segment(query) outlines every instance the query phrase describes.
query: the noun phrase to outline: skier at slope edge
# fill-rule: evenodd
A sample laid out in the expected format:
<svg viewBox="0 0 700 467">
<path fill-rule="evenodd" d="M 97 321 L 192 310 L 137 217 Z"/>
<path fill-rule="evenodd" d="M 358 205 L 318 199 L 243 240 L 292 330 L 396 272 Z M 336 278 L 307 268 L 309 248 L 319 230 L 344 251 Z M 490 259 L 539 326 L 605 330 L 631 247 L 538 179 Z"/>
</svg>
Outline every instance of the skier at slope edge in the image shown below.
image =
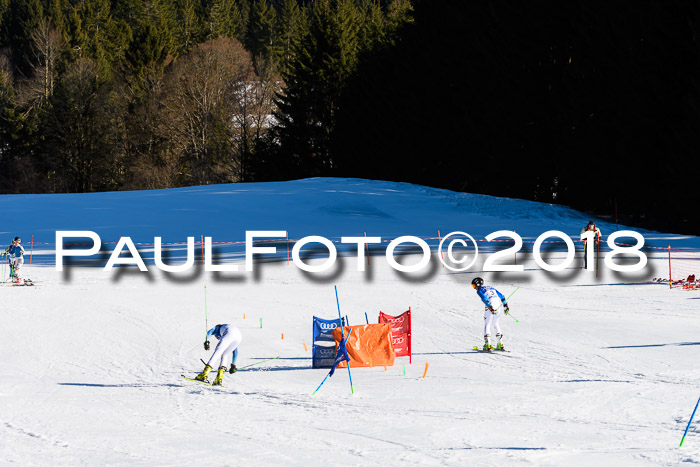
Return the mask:
<svg viewBox="0 0 700 467">
<path fill-rule="evenodd" d="M 236 362 L 238 354 L 238 347 L 242 340 L 242 335 L 239 329 L 233 326 L 226 324 L 218 324 L 207 332 L 206 338 L 204 344 L 204 350 L 210 350 L 209 336 L 213 336 L 219 341 L 213 353 L 203 371 L 194 378 L 197 380 L 206 382 L 210 372 L 213 368 L 212 364 L 219 364 L 217 375 L 212 385 L 221 385 L 226 367 L 224 363 L 229 353 L 232 353 L 232 359 L 231 366 L 229 370 L 231 374 L 237 371 Z"/>
<path fill-rule="evenodd" d="M 492 324 L 496 333 L 496 350 L 505 350 L 502 340 L 503 336 L 498 322 L 501 316 L 501 308 L 505 309 L 505 314 L 508 314 L 509 308 L 506 298 L 499 291 L 494 288 L 489 286 L 485 286 L 482 278 L 478 277 L 472 281 L 472 286 L 476 291 L 478 295 L 486 307 L 484 314 L 484 345 L 483 350 L 487 351 L 493 348 L 490 344 L 490 328 Z M 503 307 L 494 307 L 493 301 L 497 298 L 501 300 Z"/>
<path fill-rule="evenodd" d="M 14 282 L 19 284 L 21 280 L 20 270 L 24 262 L 23 256 L 25 252 L 24 248 L 20 245 L 21 241 L 20 237 L 15 237 L 12 242 L 12 243 L 4 252 L 9 255 L 9 262 L 13 276 Z"/>
</svg>

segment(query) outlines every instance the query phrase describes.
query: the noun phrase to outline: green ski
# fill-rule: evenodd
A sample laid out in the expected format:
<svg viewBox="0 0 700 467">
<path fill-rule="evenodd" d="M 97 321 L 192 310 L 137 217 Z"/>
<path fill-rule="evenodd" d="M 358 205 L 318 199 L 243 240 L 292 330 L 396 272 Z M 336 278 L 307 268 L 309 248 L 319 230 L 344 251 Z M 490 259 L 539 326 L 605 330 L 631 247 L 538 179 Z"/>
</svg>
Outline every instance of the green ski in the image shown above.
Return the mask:
<svg viewBox="0 0 700 467">
<path fill-rule="evenodd" d="M 220 385 L 213 385 L 208 381 L 202 381 L 195 379 L 184 376 L 186 375 L 181 375 L 185 380 L 201 384 L 207 386 L 215 388 L 227 388 L 226 386 Z"/>
<path fill-rule="evenodd" d="M 474 345 L 473 350 L 483 353 L 490 353 L 507 352 L 511 352 L 508 350 L 499 350 L 495 348 L 491 347 L 490 349 L 485 351 L 482 347 L 475 346 Z"/>
</svg>

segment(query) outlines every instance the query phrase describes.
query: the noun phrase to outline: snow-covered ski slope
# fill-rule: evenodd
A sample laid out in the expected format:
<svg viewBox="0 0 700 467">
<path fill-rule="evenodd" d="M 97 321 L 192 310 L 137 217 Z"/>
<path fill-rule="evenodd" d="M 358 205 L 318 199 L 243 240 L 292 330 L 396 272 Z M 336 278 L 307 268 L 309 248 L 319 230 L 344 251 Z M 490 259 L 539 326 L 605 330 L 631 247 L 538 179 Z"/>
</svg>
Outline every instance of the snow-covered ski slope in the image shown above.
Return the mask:
<svg viewBox="0 0 700 467">
<path fill-rule="evenodd" d="M 700 392 L 700 292 L 676 290 L 646 281 L 668 272 L 664 247 L 687 248 L 691 256 L 700 249 L 699 238 L 640 231 L 649 243 L 661 249 L 648 251 L 649 265 L 642 273 L 616 274 L 601 265 L 599 274 L 571 267 L 555 274 L 542 271 L 527 253 L 517 255 L 524 272 L 485 273 L 480 260 L 468 273 L 454 273 L 439 265 L 436 252 L 425 272 L 405 275 L 390 268 L 379 249 L 371 257 L 367 272 L 357 272 L 356 259 L 346 253 L 328 273 L 307 273 L 287 263 L 284 241 L 277 244 L 280 260 L 257 263 L 255 273 L 207 273 L 198 267 L 181 274 L 164 274 L 150 265 L 148 274 L 131 267 L 108 272 L 96 267 L 72 267 L 61 273 L 52 268 L 55 230 L 93 230 L 107 243 L 128 235 L 137 243 L 151 243 L 156 235 L 168 242 L 184 242 L 187 236 L 211 236 L 215 242 L 244 241 L 246 230 L 286 230 L 294 240 L 306 236 L 380 236 L 389 240 L 404 234 L 430 238 L 456 230 L 466 231 L 479 241 L 495 230 L 516 230 L 528 243 L 547 230 L 558 229 L 576 238 L 590 216 L 566 208 L 530 202 L 457 193 L 405 184 L 362 180 L 312 179 L 279 183 L 226 185 L 167 190 L 99 194 L 0 196 L 3 243 L 20 234 L 26 247 L 34 234 L 33 261 L 23 271 L 38 284 L 34 287 L 0 287 L 0 464 L 37 465 L 443 465 L 690 465 L 700 463 L 700 419 L 694 422 L 682 448 L 677 447 Z M 328 370 L 310 368 L 312 316 L 337 318 L 334 284 L 338 287 L 341 311 L 353 325 L 375 320 L 379 311 L 397 315 L 411 306 L 413 319 L 413 364 L 399 357 L 394 367 L 352 369 L 355 396 L 350 394 L 347 369 L 341 369 L 312 397 Z M 180 374 L 195 375 L 211 352 L 204 351 L 206 285 L 207 325 L 226 322 L 242 329 L 239 366 L 279 355 L 279 359 L 224 378 L 227 389 L 213 389 L 182 380 Z M 471 350 L 482 342 L 483 307 L 469 284 L 477 274 L 507 295 L 520 286 L 510 300 L 513 317 L 501 321 L 510 353 L 490 355 Z M 598 221 L 606 238 L 616 225 Z M 549 258 L 555 263 L 564 256 L 556 250 Z M 185 258 L 182 250 L 170 257 L 173 262 Z M 232 258 L 239 262 L 242 253 L 232 247 Z"/>
</svg>

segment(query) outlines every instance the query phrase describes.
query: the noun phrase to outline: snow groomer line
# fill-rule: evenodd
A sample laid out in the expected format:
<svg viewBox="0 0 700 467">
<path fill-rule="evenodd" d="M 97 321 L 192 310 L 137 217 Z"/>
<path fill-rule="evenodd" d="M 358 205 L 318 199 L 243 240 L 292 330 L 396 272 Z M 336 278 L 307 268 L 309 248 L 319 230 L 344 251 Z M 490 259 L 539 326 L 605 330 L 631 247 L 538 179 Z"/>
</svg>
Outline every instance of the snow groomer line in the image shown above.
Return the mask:
<svg viewBox="0 0 700 467">
<path fill-rule="evenodd" d="M 433 256 L 430 246 L 425 239 L 414 236 L 401 236 L 388 241 L 378 237 L 361 236 L 343 237 L 334 242 L 324 237 L 312 235 L 293 242 L 291 254 L 294 265 L 305 272 L 318 273 L 332 269 L 338 256 L 337 243 L 343 244 L 357 252 L 357 271 L 365 271 L 370 246 L 389 242 L 385 250 L 386 261 L 395 270 L 405 273 L 420 272 L 428 266 Z M 613 271 L 624 272 L 641 271 L 647 265 L 647 257 L 643 251 L 644 237 L 635 231 L 626 230 L 612 233 L 607 239 L 608 252 L 603 257 L 605 266 Z M 552 272 L 562 271 L 573 264 L 576 250 L 574 243 L 570 236 L 561 231 L 552 230 L 542 233 L 534 242 L 532 255 L 537 265 L 544 270 Z M 439 236 L 438 258 L 442 265 L 452 271 L 466 271 L 474 265 L 479 254 L 479 247 L 473 237 L 466 232 L 454 231 L 443 237 Z M 56 231 L 55 263 L 57 271 L 63 271 L 65 257 L 86 257 L 100 254 L 102 243 L 100 236 L 92 231 Z M 488 254 L 480 270 L 490 272 L 519 272 L 524 270 L 522 264 L 505 264 L 522 249 L 523 240 L 516 232 L 503 230 L 494 232 L 485 237 L 486 242 L 513 242 L 511 247 Z M 276 246 L 262 246 L 265 239 L 287 239 L 287 259 L 289 263 L 289 242 L 288 231 L 246 231 L 245 250 L 245 272 L 255 271 L 255 258 L 279 254 Z M 142 271 L 149 271 L 131 237 L 123 236 L 117 243 L 103 269 L 109 271 L 116 265 L 135 265 Z M 195 260 L 195 237 L 187 237 L 187 258 L 184 263 L 173 265 L 165 264 L 162 258 L 162 237 L 154 237 L 154 265 L 164 272 L 183 272 L 193 267 Z M 231 263 L 215 264 L 212 252 L 212 237 L 201 237 L 203 270 L 215 272 L 239 272 L 239 265 Z M 557 242 L 566 246 L 566 258 L 551 265 L 542 256 L 542 244 Z M 321 261 L 308 264 L 301 257 L 302 251 L 307 245 L 324 245 L 329 254 Z M 412 248 L 421 258 L 414 264 L 402 264 L 396 260 L 397 251 L 407 247 Z M 79 243 L 90 247 L 83 249 L 74 249 L 64 240 L 69 239 L 73 242 L 78 238 L 90 239 L 92 244 Z M 586 269 L 593 270 L 597 264 L 593 255 L 600 249 L 588 248 Z M 632 238 L 637 242 L 633 245 L 621 245 L 615 241 L 620 238 Z M 638 260 L 632 264 L 617 264 L 614 258 L 624 254 L 627 263 L 632 259 Z M 594 241 L 593 231 L 581 234 L 581 240 Z M 125 247 L 130 254 L 121 255 Z"/>
</svg>

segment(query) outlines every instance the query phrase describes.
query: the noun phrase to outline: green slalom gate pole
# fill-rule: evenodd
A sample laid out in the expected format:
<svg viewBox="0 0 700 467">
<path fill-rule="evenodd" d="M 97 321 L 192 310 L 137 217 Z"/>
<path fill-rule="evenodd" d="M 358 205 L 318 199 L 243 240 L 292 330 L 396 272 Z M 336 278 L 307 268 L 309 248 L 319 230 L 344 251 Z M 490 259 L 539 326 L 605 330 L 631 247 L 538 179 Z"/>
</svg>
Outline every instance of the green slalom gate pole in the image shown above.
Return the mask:
<svg viewBox="0 0 700 467">
<path fill-rule="evenodd" d="M 699 398 L 697 403 L 691 416 L 687 426 L 686 428 L 679 447 L 682 447 L 686 436 L 687 434 L 695 414 L 700 404 L 700 398 Z"/>
</svg>

